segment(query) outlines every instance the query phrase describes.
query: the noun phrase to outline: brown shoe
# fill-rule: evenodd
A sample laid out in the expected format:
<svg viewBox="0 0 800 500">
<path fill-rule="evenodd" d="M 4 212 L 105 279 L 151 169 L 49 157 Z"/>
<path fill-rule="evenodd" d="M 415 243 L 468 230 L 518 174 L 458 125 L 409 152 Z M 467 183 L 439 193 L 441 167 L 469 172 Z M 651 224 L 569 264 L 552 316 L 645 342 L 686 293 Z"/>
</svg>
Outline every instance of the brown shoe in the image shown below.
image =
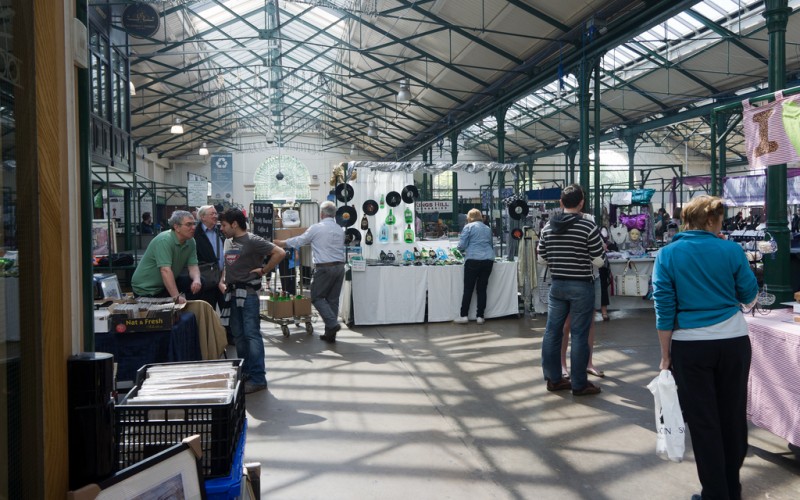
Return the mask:
<svg viewBox="0 0 800 500">
<path fill-rule="evenodd" d="M 591 382 L 587 382 L 587 385 L 583 389 L 577 390 L 572 390 L 572 394 L 575 396 L 579 396 L 592 395 L 597 394 L 601 392 L 600 386 L 592 384 Z"/>
<path fill-rule="evenodd" d="M 548 380 L 547 383 L 547 390 L 551 392 L 566 390 L 571 389 L 571 385 L 570 381 L 562 378 L 560 380 L 554 383 Z"/>
</svg>

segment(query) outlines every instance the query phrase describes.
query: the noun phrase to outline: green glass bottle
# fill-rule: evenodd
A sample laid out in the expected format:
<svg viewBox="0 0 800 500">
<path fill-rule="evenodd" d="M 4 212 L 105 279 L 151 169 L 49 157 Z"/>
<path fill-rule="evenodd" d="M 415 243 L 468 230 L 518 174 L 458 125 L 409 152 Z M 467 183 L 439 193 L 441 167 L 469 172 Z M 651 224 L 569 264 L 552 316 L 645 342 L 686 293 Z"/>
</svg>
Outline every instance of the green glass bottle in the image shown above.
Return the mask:
<svg viewBox="0 0 800 500">
<path fill-rule="evenodd" d="M 385 207 L 385 199 L 383 194 L 382 194 L 379 201 L 379 207 L 380 209 L 384 209 Z"/>
<path fill-rule="evenodd" d="M 409 207 L 407 205 L 404 211 L 404 221 L 408 224 L 412 223 L 413 221 L 413 214 Z"/>
<path fill-rule="evenodd" d="M 410 224 L 407 224 L 407 228 L 404 232 L 404 241 L 407 243 L 413 243 L 415 235 L 414 236 L 414 231 L 411 229 Z"/>
<path fill-rule="evenodd" d="M 389 207 L 389 211 L 387 216 L 386 217 L 385 221 L 386 225 L 394 225 L 396 221 L 396 219 L 393 213 L 393 209 Z"/>
</svg>

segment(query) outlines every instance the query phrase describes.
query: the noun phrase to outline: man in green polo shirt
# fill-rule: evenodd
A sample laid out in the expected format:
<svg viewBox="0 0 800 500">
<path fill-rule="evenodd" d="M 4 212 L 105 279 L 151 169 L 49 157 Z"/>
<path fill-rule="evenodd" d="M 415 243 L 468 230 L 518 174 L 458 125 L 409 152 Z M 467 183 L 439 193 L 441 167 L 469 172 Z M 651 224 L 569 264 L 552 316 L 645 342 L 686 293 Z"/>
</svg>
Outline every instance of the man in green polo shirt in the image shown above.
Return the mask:
<svg viewBox="0 0 800 500">
<path fill-rule="evenodd" d="M 160 297 L 171 297 L 177 299 L 179 303 L 185 302 L 185 297 L 180 292 L 196 294 L 201 291 L 201 279 L 196 251 L 195 242 L 193 238 L 196 222 L 191 214 L 186 211 L 178 210 L 173 213 L 168 222 L 172 230 L 164 231 L 155 236 L 148 246 L 131 279 L 132 289 L 137 296 Z M 182 271 L 187 267 L 191 283 L 188 290 L 180 290 L 176 282 L 176 278 Z"/>
</svg>

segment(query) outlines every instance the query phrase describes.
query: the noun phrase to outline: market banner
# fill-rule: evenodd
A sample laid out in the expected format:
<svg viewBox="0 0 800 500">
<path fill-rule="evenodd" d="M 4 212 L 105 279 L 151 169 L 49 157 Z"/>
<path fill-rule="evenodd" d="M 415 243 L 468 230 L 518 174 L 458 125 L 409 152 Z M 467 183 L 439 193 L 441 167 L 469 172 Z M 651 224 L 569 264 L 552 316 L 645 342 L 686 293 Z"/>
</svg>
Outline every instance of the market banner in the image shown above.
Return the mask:
<svg viewBox="0 0 800 500">
<path fill-rule="evenodd" d="M 754 206 L 764 206 L 766 197 L 766 175 L 758 175 L 756 176 L 750 176 L 730 177 L 725 179 L 724 186 L 724 195 L 723 200 L 726 205 L 731 206 L 753 207 Z M 787 179 L 787 205 L 800 204 L 800 176 L 792 176 Z"/>
<path fill-rule="evenodd" d="M 211 199 L 222 202 L 226 201 L 230 203 L 232 201 L 233 179 L 233 165 L 231 153 L 217 153 L 210 156 L 211 173 L 212 193 Z"/>
</svg>

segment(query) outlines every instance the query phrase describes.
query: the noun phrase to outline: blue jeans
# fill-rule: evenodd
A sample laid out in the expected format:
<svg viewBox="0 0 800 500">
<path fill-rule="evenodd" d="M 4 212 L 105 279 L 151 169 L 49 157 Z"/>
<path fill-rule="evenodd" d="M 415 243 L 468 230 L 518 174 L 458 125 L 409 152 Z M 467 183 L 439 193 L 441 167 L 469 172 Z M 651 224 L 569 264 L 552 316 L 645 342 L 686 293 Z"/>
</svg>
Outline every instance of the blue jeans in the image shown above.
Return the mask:
<svg viewBox="0 0 800 500">
<path fill-rule="evenodd" d="M 545 379 L 555 383 L 561 379 L 561 369 L 560 354 L 564 324 L 568 315 L 571 315 L 571 350 L 570 355 L 571 373 L 570 377 L 572 389 L 581 390 L 587 386 L 587 368 L 589 357 L 588 335 L 594 312 L 594 283 L 586 281 L 578 281 L 554 279 L 550 288 L 548 300 L 548 315 L 542 347 L 542 366 Z"/>
<path fill-rule="evenodd" d="M 264 343 L 260 331 L 259 298 L 254 294 L 247 294 L 242 307 L 237 306 L 235 297 L 231 302 L 230 325 L 236 348 L 238 357 L 244 360 L 243 365 L 243 377 L 254 385 L 266 385 Z"/>
</svg>

